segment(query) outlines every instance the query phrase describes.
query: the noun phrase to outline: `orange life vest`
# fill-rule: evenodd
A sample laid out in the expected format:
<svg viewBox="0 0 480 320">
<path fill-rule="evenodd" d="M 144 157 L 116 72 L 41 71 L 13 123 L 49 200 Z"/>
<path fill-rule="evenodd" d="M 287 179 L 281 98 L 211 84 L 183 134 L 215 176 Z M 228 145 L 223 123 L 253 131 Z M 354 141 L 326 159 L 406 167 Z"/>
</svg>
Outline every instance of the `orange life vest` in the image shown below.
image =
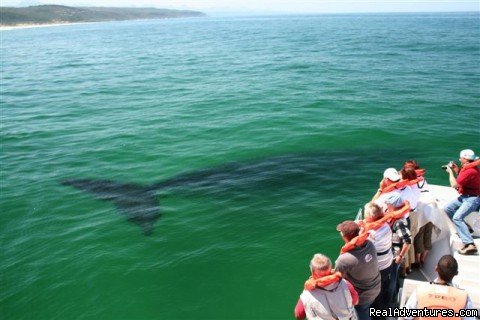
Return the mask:
<svg viewBox="0 0 480 320">
<path fill-rule="evenodd" d="M 389 217 L 385 216 L 380 219 L 375 221 L 371 221 L 369 222 L 365 220 L 365 221 L 363 224 L 363 228 L 362 233 L 368 232 L 374 230 L 376 230 L 382 227 L 385 223 L 389 223 Z"/>
<path fill-rule="evenodd" d="M 363 233 L 357 236 L 352 239 L 341 248 L 341 252 L 342 254 L 352 250 L 357 247 L 359 247 L 363 245 L 367 240 L 369 236 L 369 234 L 367 233 Z"/>
<path fill-rule="evenodd" d="M 385 187 L 381 188 L 381 193 L 387 193 L 397 189 L 401 189 L 407 186 L 411 186 L 416 184 L 424 180 L 425 179 L 421 176 L 416 179 L 411 180 L 403 179 L 395 183 L 389 185 Z"/>
<path fill-rule="evenodd" d="M 480 166 L 480 159 L 477 160 L 469 163 L 467 163 L 461 167 L 460 171 L 471 168 L 478 166 Z"/>
<path fill-rule="evenodd" d="M 325 287 L 336 282 L 341 281 L 342 277 L 340 272 L 335 272 L 335 273 L 323 276 L 319 278 L 313 278 L 313 276 L 312 276 L 305 282 L 304 289 L 309 291 L 313 291 L 314 290 L 318 287 Z"/>
<path fill-rule="evenodd" d="M 453 309 L 457 313 L 458 311 L 466 306 L 467 298 L 467 293 L 463 290 L 450 286 L 437 284 L 432 284 L 422 286 L 417 289 L 417 309 L 421 309 L 425 308 L 432 309 Z M 415 318 L 418 319 L 441 319 L 442 317 L 422 318 Z M 462 319 L 459 317 L 449 317 L 449 319 Z"/>
<path fill-rule="evenodd" d="M 391 227 L 395 221 L 400 219 L 404 217 L 406 214 L 410 212 L 411 208 L 411 207 L 408 201 L 404 201 L 404 205 L 400 208 L 396 210 L 391 212 L 387 212 L 381 219 L 375 221 L 369 222 L 365 220 L 360 224 L 364 227 L 362 233 L 367 233 L 371 230 L 375 230 L 379 229 L 386 221 Z"/>
</svg>

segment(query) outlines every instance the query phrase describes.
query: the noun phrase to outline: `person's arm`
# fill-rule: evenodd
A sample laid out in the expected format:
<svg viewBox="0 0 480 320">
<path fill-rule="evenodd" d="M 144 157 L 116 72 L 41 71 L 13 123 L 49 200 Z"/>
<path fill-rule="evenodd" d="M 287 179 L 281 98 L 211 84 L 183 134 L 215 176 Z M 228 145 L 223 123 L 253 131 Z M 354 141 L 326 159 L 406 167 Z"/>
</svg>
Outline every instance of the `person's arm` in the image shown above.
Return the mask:
<svg viewBox="0 0 480 320">
<path fill-rule="evenodd" d="M 448 165 L 446 170 L 449 175 L 449 182 L 451 186 L 451 187 L 455 188 L 459 187 L 458 186 L 454 173 L 453 169 L 449 166 Z"/>
<path fill-rule="evenodd" d="M 473 304 L 469 296 L 467 294 L 467 301 L 465 306 L 464 309 L 474 309 Z M 475 320 L 475 317 L 463 317 L 460 319 L 465 320 Z"/>
<path fill-rule="evenodd" d="M 342 262 L 343 255 L 340 255 L 337 259 L 335 263 L 335 266 L 334 270 L 339 272 L 342 274 L 342 278 L 348 280 L 347 270 L 348 272 L 347 266 L 346 264 Z"/>
<path fill-rule="evenodd" d="M 374 201 L 381 195 L 382 191 L 381 189 L 378 189 L 376 193 L 374 195 L 371 200 L 372 202 Z"/>
<path fill-rule="evenodd" d="M 358 293 L 355 289 L 351 282 L 345 279 L 344 279 L 347 285 L 349 290 L 352 297 L 352 303 L 353 305 L 357 305 L 359 301 L 359 297 Z"/>
<path fill-rule="evenodd" d="M 401 221 L 399 221 L 398 224 L 398 231 L 397 231 L 401 237 L 403 241 L 402 249 L 401 250 L 399 254 L 395 258 L 395 262 L 396 264 L 400 264 L 404 257 L 407 253 L 411 245 L 411 235 L 410 231 L 406 225 Z"/>
<path fill-rule="evenodd" d="M 298 320 L 302 320 L 306 318 L 306 315 L 303 303 L 301 300 L 302 299 L 299 299 L 296 306 L 294 311 L 295 315 L 295 318 Z"/>
<path fill-rule="evenodd" d="M 372 202 L 376 200 L 382 193 L 382 189 L 386 186 L 385 179 L 382 179 L 379 184 L 379 188 L 375 194 L 372 198 L 371 200 Z"/>
<path fill-rule="evenodd" d="M 401 250 L 399 254 L 395 258 L 395 262 L 396 264 L 400 264 L 404 258 L 407 253 L 409 249 L 411 244 L 408 244 L 404 242 Z"/>
</svg>

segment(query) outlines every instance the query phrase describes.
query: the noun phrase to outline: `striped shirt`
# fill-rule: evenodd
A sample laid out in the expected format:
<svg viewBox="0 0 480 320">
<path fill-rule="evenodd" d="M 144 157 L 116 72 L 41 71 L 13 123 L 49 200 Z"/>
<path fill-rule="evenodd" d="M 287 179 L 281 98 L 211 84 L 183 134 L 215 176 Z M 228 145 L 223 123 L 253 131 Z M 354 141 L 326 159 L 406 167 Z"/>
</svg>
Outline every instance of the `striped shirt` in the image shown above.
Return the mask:
<svg viewBox="0 0 480 320">
<path fill-rule="evenodd" d="M 377 253 L 378 264 L 379 270 L 383 270 L 389 267 L 392 263 L 393 258 L 392 251 L 392 231 L 387 223 L 384 223 L 379 229 L 375 230 L 371 230 L 369 239 L 373 242 Z"/>
</svg>

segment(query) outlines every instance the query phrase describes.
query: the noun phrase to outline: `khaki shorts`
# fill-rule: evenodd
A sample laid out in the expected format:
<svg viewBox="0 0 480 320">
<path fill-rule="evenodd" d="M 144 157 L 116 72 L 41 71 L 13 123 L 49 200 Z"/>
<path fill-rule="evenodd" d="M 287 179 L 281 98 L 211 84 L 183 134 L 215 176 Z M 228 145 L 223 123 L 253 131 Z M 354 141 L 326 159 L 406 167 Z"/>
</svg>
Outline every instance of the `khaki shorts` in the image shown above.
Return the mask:
<svg viewBox="0 0 480 320">
<path fill-rule="evenodd" d="M 432 246 L 431 240 L 432 238 L 433 223 L 430 222 L 420 228 L 417 234 L 414 238 L 414 245 L 415 253 L 419 253 L 420 254 L 426 251 L 431 250 Z"/>
</svg>

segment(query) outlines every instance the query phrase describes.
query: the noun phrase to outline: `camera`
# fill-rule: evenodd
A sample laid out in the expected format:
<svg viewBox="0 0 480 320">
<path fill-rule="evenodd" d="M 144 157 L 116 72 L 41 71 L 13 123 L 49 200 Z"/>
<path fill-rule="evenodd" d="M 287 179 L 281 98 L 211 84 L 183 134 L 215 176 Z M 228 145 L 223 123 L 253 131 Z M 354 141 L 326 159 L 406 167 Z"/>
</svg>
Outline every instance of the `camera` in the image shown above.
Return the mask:
<svg viewBox="0 0 480 320">
<path fill-rule="evenodd" d="M 449 167 L 452 169 L 453 169 L 455 165 L 456 165 L 454 161 L 450 161 L 447 165 L 444 165 L 443 164 L 442 169 L 446 170 L 448 166 Z"/>
</svg>

